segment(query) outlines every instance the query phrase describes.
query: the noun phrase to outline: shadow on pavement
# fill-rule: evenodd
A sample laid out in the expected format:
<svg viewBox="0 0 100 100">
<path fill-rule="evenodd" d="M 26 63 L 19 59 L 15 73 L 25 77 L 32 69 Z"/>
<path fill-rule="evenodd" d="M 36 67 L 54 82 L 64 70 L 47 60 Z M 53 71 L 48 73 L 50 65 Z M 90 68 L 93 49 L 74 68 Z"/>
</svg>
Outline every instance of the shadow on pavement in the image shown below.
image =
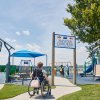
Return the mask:
<svg viewBox="0 0 100 100">
<path fill-rule="evenodd" d="M 32 97 L 32 99 L 36 99 L 45 100 L 51 99 L 55 99 L 56 98 L 52 95 L 47 97 L 40 96 L 42 95 L 37 95 L 36 97 Z"/>
</svg>

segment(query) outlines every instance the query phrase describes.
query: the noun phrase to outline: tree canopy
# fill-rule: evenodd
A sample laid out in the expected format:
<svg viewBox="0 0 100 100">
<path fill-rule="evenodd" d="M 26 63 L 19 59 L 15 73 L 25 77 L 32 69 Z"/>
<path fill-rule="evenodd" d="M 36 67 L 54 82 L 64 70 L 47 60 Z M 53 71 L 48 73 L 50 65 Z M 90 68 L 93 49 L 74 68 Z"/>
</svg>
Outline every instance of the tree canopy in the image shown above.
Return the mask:
<svg viewBox="0 0 100 100">
<path fill-rule="evenodd" d="M 73 0 L 76 2 L 73 4 L 68 4 L 67 7 L 66 11 L 70 13 L 72 17 L 70 18 L 65 18 L 64 21 L 65 25 L 69 27 L 68 28 L 72 31 L 72 34 L 78 37 L 78 39 L 84 43 L 85 43 L 85 42 L 90 44 L 99 39 L 100 39 L 100 0 Z"/>
</svg>

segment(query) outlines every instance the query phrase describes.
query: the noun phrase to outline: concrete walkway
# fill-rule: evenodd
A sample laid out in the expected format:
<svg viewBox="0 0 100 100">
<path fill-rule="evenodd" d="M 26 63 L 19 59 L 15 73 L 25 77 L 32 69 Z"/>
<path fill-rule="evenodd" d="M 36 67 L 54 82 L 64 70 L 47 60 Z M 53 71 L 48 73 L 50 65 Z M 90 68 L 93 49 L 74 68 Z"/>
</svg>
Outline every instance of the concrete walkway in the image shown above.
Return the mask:
<svg viewBox="0 0 100 100">
<path fill-rule="evenodd" d="M 4 85 L 5 84 L 0 84 L 0 89 L 2 89 Z"/>
<path fill-rule="evenodd" d="M 52 94 L 50 97 L 46 98 L 42 98 L 41 95 L 37 95 L 30 98 L 31 97 L 27 94 L 29 93 L 25 93 L 17 96 L 13 98 L 7 99 L 5 100 L 36 100 L 34 99 L 39 100 L 55 100 L 60 97 L 64 95 L 68 94 L 81 90 L 81 88 L 75 85 L 74 85 L 67 79 L 59 77 L 55 77 L 55 82 L 56 88 L 51 90 L 53 91 L 51 92 Z"/>
</svg>

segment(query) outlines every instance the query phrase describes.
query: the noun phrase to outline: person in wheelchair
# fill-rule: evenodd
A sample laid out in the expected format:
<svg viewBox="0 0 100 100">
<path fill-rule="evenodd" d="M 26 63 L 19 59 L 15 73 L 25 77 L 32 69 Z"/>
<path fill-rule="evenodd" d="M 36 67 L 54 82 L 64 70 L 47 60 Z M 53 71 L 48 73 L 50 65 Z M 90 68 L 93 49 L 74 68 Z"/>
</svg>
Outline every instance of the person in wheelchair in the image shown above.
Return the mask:
<svg viewBox="0 0 100 100">
<path fill-rule="evenodd" d="M 44 85 L 48 84 L 49 82 L 47 75 L 47 73 L 44 69 L 43 71 L 43 64 L 44 63 L 40 62 L 37 64 L 37 68 L 35 68 L 35 70 L 33 72 L 32 76 L 32 80 L 35 80 L 33 79 L 38 78 L 40 83 L 40 86 L 44 80 L 45 84 Z M 36 93 L 35 91 L 37 91 L 37 95 L 38 93 L 39 95 L 39 88 L 34 88 L 34 94 Z"/>
<path fill-rule="evenodd" d="M 35 68 L 34 72 L 33 70 L 32 79 L 35 79 L 33 78 L 38 77 L 40 82 L 40 85 L 41 83 L 45 78 L 47 82 L 48 80 L 47 73 L 44 69 L 43 71 L 43 64 L 44 63 L 40 62 L 37 64 L 37 68 Z"/>
</svg>

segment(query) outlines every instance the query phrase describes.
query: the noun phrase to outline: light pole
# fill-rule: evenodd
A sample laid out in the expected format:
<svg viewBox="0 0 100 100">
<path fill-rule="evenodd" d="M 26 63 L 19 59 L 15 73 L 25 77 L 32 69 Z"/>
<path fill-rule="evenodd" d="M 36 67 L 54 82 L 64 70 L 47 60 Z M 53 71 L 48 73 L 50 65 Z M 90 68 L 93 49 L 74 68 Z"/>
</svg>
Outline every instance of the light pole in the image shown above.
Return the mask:
<svg viewBox="0 0 100 100">
<path fill-rule="evenodd" d="M 16 50 L 14 48 L 2 39 L 0 37 L 0 42 L 4 43 L 4 45 L 8 52 L 8 62 L 6 66 L 6 82 L 9 82 L 10 80 L 9 76 L 10 74 L 10 59 L 11 49 L 12 49 Z M 1 49 L 0 48 L 0 50 L 1 50 Z"/>
</svg>

